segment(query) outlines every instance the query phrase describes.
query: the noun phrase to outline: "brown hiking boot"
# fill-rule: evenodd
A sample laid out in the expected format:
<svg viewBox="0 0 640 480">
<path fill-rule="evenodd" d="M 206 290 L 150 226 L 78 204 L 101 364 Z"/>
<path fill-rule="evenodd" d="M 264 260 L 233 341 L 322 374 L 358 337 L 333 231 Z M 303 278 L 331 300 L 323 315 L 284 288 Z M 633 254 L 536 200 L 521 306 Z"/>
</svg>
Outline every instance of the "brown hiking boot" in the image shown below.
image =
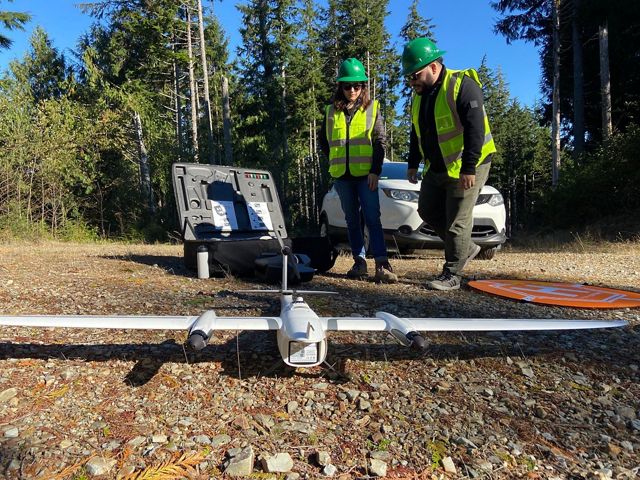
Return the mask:
<svg viewBox="0 0 640 480">
<path fill-rule="evenodd" d="M 376 281 L 386 283 L 396 283 L 398 280 L 398 276 L 394 273 L 392 268 L 388 261 L 386 262 L 377 263 L 374 277 Z"/>
<path fill-rule="evenodd" d="M 368 274 L 366 260 L 359 256 L 354 259 L 354 263 L 350 270 L 346 274 L 348 278 L 359 279 L 366 277 Z"/>
</svg>

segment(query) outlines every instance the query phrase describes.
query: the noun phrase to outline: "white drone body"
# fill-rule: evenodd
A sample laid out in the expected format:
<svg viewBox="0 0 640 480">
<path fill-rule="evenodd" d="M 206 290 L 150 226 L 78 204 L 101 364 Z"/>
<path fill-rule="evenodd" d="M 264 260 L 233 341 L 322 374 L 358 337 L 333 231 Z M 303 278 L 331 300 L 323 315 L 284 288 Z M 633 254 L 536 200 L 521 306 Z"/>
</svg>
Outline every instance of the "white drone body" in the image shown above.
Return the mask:
<svg viewBox="0 0 640 480">
<path fill-rule="evenodd" d="M 426 349 L 427 342 L 420 332 L 443 331 L 503 331 L 587 329 L 621 327 L 627 325 L 627 321 L 536 319 L 501 319 L 401 318 L 386 312 L 377 312 L 375 317 L 319 317 L 299 294 L 324 294 L 336 292 L 304 291 L 287 290 L 287 278 L 289 247 L 282 246 L 282 290 L 246 290 L 242 292 L 262 293 L 275 292 L 280 294 L 281 308 L 279 316 L 241 317 L 217 316 L 213 310 L 208 310 L 199 316 L 58 316 L 48 315 L 26 316 L 0 316 L 0 325 L 34 327 L 175 330 L 188 330 L 187 344 L 195 350 L 204 349 L 217 331 L 276 330 L 279 351 L 284 362 L 292 367 L 312 367 L 324 363 L 327 353 L 327 333 L 333 331 L 387 331 L 403 345 L 419 351 Z"/>
</svg>

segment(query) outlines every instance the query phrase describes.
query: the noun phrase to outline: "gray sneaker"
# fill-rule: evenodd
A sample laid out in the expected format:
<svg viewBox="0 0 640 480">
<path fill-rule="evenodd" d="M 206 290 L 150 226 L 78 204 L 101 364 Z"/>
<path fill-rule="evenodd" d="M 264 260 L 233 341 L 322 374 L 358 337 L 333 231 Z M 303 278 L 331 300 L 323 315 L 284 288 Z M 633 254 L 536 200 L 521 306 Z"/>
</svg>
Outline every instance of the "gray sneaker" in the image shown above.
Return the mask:
<svg viewBox="0 0 640 480">
<path fill-rule="evenodd" d="M 464 270 L 467 267 L 471 260 L 472 260 L 479 254 L 481 250 L 480 246 L 472 242 L 472 251 L 467 258 L 461 268 L 460 271 Z"/>
<path fill-rule="evenodd" d="M 359 256 L 354 259 L 354 263 L 350 270 L 346 274 L 348 278 L 352 278 L 357 279 L 366 277 L 368 275 L 367 268 L 366 260 Z"/>
<path fill-rule="evenodd" d="M 455 290 L 459 289 L 461 284 L 460 277 L 451 273 L 447 270 L 445 270 L 432 281 L 427 282 L 427 287 L 431 289 L 444 291 Z"/>
</svg>

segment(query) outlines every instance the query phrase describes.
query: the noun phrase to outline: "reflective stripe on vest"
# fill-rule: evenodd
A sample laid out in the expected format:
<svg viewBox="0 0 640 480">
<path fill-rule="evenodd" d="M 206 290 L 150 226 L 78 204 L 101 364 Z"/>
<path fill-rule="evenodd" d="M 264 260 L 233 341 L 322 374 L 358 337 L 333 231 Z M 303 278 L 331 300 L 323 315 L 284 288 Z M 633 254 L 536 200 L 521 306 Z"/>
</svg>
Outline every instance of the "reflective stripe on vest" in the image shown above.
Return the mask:
<svg viewBox="0 0 640 480">
<path fill-rule="evenodd" d="M 458 97 L 461 85 L 465 75 L 473 79 L 478 85 L 482 87 L 477 72 L 473 69 L 465 70 L 446 70 L 441 87 L 436 97 L 434 108 L 435 123 L 439 147 L 449 176 L 453 178 L 459 178 L 462 164 L 461 158 L 464 148 L 464 130 L 456 108 L 456 101 Z M 412 101 L 412 124 L 417 135 L 419 148 L 423 159 L 425 159 L 425 171 L 429 166 L 428 161 L 425 156 L 422 146 L 422 137 L 419 125 L 420 106 L 422 97 L 414 94 Z M 495 144 L 491 134 L 487 115 L 483 106 L 485 138 L 477 164 L 481 164 L 489 154 L 496 152 Z"/>
<path fill-rule="evenodd" d="M 337 178 L 343 176 L 346 172 L 347 155 L 349 160 L 349 171 L 354 176 L 363 176 L 368 174 L 371 168 L 373 152 L 372 139 L 372 134 L 378 108 L 378 102 L 373 100 L 365 111 L 359 107 L 355 112 L 348 127 L 345 113 L 341 111 L 335 111 L 334 105 L 327 105 L 325 110 L 326 118 L 326 134 L 329 144 L 329 172 L 332 177 Z M 347 128 L 349 137 L 347 139 Z"/>
</svg>

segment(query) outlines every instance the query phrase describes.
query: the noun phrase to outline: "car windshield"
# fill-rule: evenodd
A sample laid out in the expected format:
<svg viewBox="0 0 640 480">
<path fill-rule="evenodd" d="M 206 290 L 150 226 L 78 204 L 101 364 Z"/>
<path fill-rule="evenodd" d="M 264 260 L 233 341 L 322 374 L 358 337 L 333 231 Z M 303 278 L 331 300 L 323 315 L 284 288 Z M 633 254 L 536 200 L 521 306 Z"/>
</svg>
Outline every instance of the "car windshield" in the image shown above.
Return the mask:
<svg viewBox="0 0 640 480">
<path fill-rule="evenodd" d="M 407 179 L 407 162 L 387 162 L 383 164 L 380 179 L 405 180 Z M 421 179 L 422 168 L 420 168 L 418 174 L 418 179 Z"/>
</svg>

